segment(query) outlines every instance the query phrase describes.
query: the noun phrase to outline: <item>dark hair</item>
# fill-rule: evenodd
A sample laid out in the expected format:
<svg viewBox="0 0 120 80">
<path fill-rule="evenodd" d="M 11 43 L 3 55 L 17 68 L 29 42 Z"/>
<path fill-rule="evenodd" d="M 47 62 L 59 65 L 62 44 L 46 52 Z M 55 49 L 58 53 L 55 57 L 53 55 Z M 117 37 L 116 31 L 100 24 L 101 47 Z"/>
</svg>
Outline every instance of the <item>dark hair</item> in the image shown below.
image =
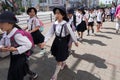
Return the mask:
<svg viewBox="0 0 120 80">
<path fill-rule="evenodd" d="M 67 14 L 74 14 L 74 9 L 70 7 L 70 8 L 67 9 Z"/>
<path fill-rule="evenodd" d="M 29 14 L 33 8 L 34 11 L 36 15 L 37 13 L 37 12 L 36 8 L 32 7 L 31 7 L 27 9 L 27 13 L 29 16 Z"/>
<path fill-rule="evenodd" d="M 69 20 L 67 16 L 66 9 L 63 7 L 56 7 L 53 9 L 53 13 L 56 14 L 56 10 L 59 10 L 61 15 L 63 16 L 63 20 L 67 21 L 68 23 Z"/>
<path fill-rule="evenodd" d="M 23 29 L 21 27 L 16 24 L 12 25 L 18 29 Z"/>
<path fill-rule="evenodd" d="M 81 7 L 77 9 L 82 12 L 83 15 L 85 15 L 84 7 Z"/>
<path fill-rule="evenodd" d="M 9 21 L 9 24 L 13 25 L 13 29 L 15 27 L 18 29 L 22 29 L 20 26 L 15 23 L 10 23 Z"/>
</svg>

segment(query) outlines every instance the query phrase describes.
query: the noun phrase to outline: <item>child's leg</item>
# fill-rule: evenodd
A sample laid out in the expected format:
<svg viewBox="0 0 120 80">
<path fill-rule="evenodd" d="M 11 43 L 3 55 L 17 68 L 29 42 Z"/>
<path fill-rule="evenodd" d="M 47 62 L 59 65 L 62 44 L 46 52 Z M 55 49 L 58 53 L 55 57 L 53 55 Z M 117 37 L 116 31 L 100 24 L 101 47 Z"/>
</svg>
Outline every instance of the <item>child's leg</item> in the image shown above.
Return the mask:
<svg viewBox="0 0 120 80">
<path fill-rule="evenodd" d="M 59 72 L 61 68 L 62 62 L 57 62 L 56 68 L 54 74 L 51 79 L 52 80 L 57 80 L 57 77 Z"/>
<path fill-rule="evenodd" d="M 40 54 L 44 54 L 45 53 L 45 49 L 42 45 L 41 47 L 41 43 L 38 44 L 38 45 L 41 50 L 40 49 Z"/>
<path fill-rule="evenodd" d="M 80 32 L 76 32 L 78 33 L 78 37 L 80 38 Z"/>
<path fill-rule="evenodd" d="M 94 29 L 92 25 L 91 30 L 92 28 L 92 33 L 94 33 Z"/>
<path fill-rule="evenodd" d="M 116 32 L 117 34 L 120 28 L 120 24 L 117 20 L 116 25 Z"/>
<path fill-rule="evenodd" d="M 29 60 L 26 61 L 26 66 L 27 72 L 30 76 L 30 78 L 35 79 L 38 77 L 38 74 L 34 73 L 36 72 L 31 71 L 29 64 Z"/>
<path fill-rule="evenodd" d="M 87 36 L 89 36 L 90 26 L 88 26 L 87 32 L 88 32 Z"/>
<path fill-rule="evenodd" d="M 82 40 L 83 38 L 83 32 L 81 32 L 81 36 L 80 36 Z"/>
<path fill-rule="evenodd" d="M 100 24 L 97 24 L 97 32 L 99 32 L 100 26 Z"/>
</svg>

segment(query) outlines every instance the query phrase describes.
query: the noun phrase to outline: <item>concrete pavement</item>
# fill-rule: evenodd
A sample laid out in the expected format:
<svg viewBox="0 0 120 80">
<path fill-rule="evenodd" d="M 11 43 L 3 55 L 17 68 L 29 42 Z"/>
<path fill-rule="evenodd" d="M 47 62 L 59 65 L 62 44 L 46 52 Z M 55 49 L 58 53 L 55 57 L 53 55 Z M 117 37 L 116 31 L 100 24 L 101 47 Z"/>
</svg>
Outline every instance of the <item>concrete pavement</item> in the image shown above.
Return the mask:
<svg viewBox="0 0 120 80">
<path fill-rule="evenodd" d="M 67 66 L 64 70 L 60 71 L 60 73 L 58 76 L 58 80 L 120 80 L 120 41 L 120 32 L 119 34 L 115 34 L 115 23 L 111 22 L 105 22 L 103 25 L 103 29 L 101 29 L 101 32 L 97 33 L 95 31 L 96 35 L 97 36 L 86 36 L 87 34 L 85 31 L 84 36 L 84 41 L 83 39 L 82 43 L 79 43 L 79 47 L 75 47 L 74 43 L 72 49 L 75 51 L 69 57 L 67 61 L 68 67 Z M 51 38 L 47 44 L 46 48 L 47 50 L 47 54 L 43 56 L 38 54 L 39 48 L 36 47 L 35 49 L 35 53 L 31 56 L 30 61 L 31 69 L 39 74 L 39 78 L 35 80 L 50 80 L 50 79 L 54 72 L 56 63 L 54 59 L 50 54 L 49 50 L 52 43 L 53 38 Z M 6 80 L 8 67 L 9 63 L 9 57 L 3 58 L 5 59 L 0 58 L 0 80 Z M 44 34 L 46 33 L 51 25 L 51 23 L 49 23 L 45 25 L 45 29 L 43 33 Z M 29 80 L 29 77 L 27 76 L 26 75 L 25 80 Z"/>
</svg>

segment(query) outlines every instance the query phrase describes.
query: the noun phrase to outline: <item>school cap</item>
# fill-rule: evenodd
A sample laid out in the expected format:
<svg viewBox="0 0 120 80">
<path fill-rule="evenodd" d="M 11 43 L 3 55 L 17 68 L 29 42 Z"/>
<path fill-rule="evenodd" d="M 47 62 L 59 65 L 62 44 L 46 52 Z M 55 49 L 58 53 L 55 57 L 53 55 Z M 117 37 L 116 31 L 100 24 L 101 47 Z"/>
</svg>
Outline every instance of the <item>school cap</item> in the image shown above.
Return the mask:
<svg viewBox="0 0 120 80">
<path fill-rule="evenodd" d="M 0 22 L 4 22 L 17 23 L 18 22 L 17 18 L 16 18 L 14 13 L 9 11 L 6 11 L 0 14 Z"/>
<path fill-rule="evenodd" d="M 68 8 L 67 10 L 67 14 L 74 14 L 74 9 L 72 8 Z"/>
<path fill-rule="evenodd" d="M 57 9 L 58 10 L 59 10 L 62 15 L 64 16 L 63 19 L 64 20 L 68 22 L 69 20 L 67 17 L 67 15 L 65 7 L 61 6 L 57 7 L 56 6 L 53 10 L 54 15 Z"/>
<path fill-rule="evenodd" d="M 56 6 L 53 10 L 54 15 L 56 11 L 57 10 L 58 10 L 62 13 L 66 14 L 66 10 L 65 7 L 61 6 L 57 7 Z"/>
</svg>

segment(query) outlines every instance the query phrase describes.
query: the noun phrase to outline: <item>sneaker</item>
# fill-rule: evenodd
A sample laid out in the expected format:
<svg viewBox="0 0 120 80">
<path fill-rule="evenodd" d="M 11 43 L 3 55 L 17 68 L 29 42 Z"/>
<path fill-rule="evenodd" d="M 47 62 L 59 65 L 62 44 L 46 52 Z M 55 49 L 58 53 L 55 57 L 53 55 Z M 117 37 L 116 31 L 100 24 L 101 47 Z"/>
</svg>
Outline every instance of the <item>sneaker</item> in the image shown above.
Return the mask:
<svg viewBox="0 0 120 80">
<path fill-rule="evenodd" d="M 41 49 L 41 52 L 40 50 L 39 54 L 44 55 L 44 53 L 47 51 L 45 49 Z"/>
<path fill-rule="evenodd" d="M 93 33 L 90 35 L 95 36 L 95 34 Z"/>
<path fill-rule="evenodd" d="M 87 36 L 90 36 L 88 33 Z"/>
<path fill-rule="evenodd" d="M 116 34 L 118 34 L 118 30 L 116 30 Z"/>
<path fill-rule="evenodd" d="M 81 41 L 81 38 L 76 39 L 79 41 Z"/>
<path fill-rule="evenodd" d="M 72 54 L 72 50 L 70 49 L 68 49 L 69 54 Z"/>
<path fill-rule="evenodd" d="M 38 74 L 36 73 L 34 73 L 34 74 L 30 76 L 30 80 L 34 80 L 38 78 Z"/>
</svg>

